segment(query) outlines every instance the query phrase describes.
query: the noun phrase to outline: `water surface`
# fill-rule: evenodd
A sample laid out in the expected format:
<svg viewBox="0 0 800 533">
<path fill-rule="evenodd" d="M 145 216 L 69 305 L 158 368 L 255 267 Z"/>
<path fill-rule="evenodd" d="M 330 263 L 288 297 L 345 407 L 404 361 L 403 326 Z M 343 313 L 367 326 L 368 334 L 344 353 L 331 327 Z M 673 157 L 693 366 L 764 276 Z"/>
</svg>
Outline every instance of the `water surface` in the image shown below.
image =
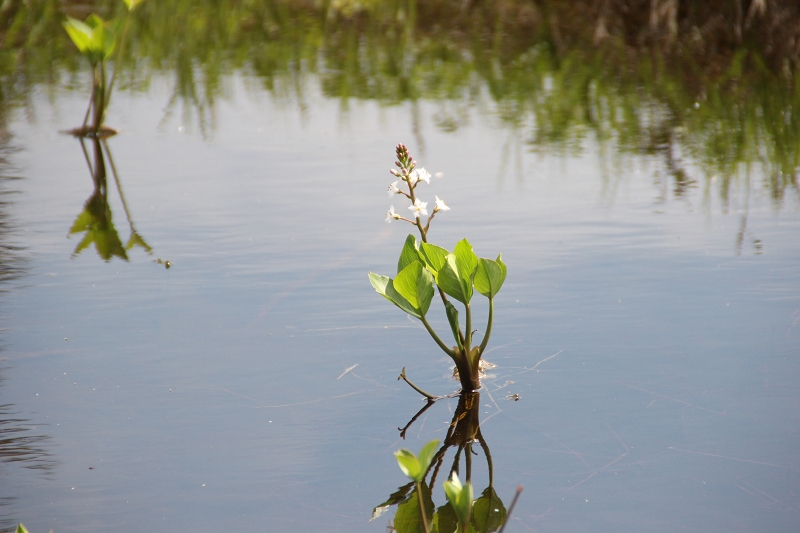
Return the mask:
<svg viewBox="0 0 800 533">
<path fill-rule="evenodd" d="M 2 447 L 3 525 L 24 521 L 30 531 L 148 530 L 384 531 L 392 513 L 368 523 L 373 508 L 405 481 L 391 452 L 444 437 L 456 400 L 442 401 L 420 417 L 401 440 L 398 431 L 423 404 L 417 394 L 396 379 L 402 366 L 421 387 L 442 394 L 456 390 L 451 365 L 418 325 L 372 291 L 366 271 L 391 274 L 410 226 L 383 223 L 394 145 L 402 140 L 431 172 L 443 172 L 421 194 L 431 202 L 435 193 L 452 207 L 433 223 L 432 240 L 448 248 L 467 236 L 482 257 L 502 252 L 510 275 L 496 302 L 496 320 L 488 360 L 496 364 L 482 394 L 483 433 L 493 452 L 495 489 L 507 505 L 518 483 L 526 488 L 506 531 L 792 531 L 800 513 L 800 349 L 800 209 L 791 187 L 777 205 L 758 162 L 731 178 L 709 176 L 689 153 L 680 160 L 694 182 L 677 192 L 663 156 L 625 152 L 587 136 L 570 149 L 533 147 L 491 109 L 470 108 L 457 129 L 441 127 L 442 102 L 424 100 L 388 106 L 369 100 L 328 98 L 312 76 L 303 101 L 274 98 L 246 74 L 226 77 L 226 98 L 216 103 L 214 129 L 203 130 L 193 118 L 163 112 L 173 92 L 169 75 L 155 74 L 146 91 L 116 93 L 107 122 L 121 132 L 108 141 L 126 202 L 109 179 L 109 205 L 120 242 L 126 244 L 133 227 L 146 244 L 105 260 L 93 245 L 75 253 L 82 236 L 69 231 L 95 189 L 78 140 L 59 132 L 80 123 L 85 95 L 61 89 L 35 90 L 29 108 L 10 114 L 6 173 L 13 198 L 3 209 L 24 272 L 4 283 L 1 398 L 24 435 L 37 436 L 30 457 L 18 462 Z M 475 467 L 476 488 L 486 486 L 486 469 Z"/>
</svg>

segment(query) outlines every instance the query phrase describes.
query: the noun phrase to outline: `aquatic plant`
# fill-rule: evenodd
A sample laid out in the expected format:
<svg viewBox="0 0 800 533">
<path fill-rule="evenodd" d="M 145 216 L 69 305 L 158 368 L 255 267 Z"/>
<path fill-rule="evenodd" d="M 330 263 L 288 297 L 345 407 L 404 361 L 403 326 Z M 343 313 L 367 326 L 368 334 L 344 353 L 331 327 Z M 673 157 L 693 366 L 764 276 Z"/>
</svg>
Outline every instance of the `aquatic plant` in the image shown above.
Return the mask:
<svg viewBox="0 0 800 533">
<path fill-rule="evenodd" d="M 397 533 L 483 533 L 502 532 L 523 489 L 518 486 L 508 511 L 494 489 L 494 477 L 492 457 L 487 443 L 481 433 L 479 420 L 480 392 L 462 392 L 443 442 L 435 440 L 428 442 L 417 455 L 406 449 L 401 449 L 394 453 L 400 469 L 412 482 L 398 488 L 388 499 L 374 508 L 370 522 L 383 515 L 391 506 L 397 506 L 392 526 Z M 476 499 L 472 483 L 473 457 L 479 454 L 473 447 L 477 443 L 481 446 L 487 463 L 489 484 Z M 448 479 L 442 483 L 447 501 L 443 506 L 435 507 L 432 496 L 432 491 L 449 448 L 455 448 L 455 457 L 448 471 Z M 399 433 L 403 439 L 406 431 L 434 402 L 428 402 Z"/>
<path fill-rule="evenodd" d="M 119 28 L 123 21 L 119 18 L 107 21 L 93 12 L 84 22 L 68 16 L 63 24 L 71 40 L 82 54 L 89 60 L 93 73 L 92 91 L 89 104 L 81 127 L 72 132 L 77 135 L 101 135 L 106 110 L 110 101 L 117 70 L 116 67 L 109 81 L 107 75 L 106 62 L 116 50 L 118 58 L 129 22 L 128 16 L 124 17 L 124 26 L 122 30 L 122 35 L 118 40 Z M 135 8 L 143 0 L 124 0 L 129 12 Z M 90 113 L 93 119 L 90 127 L 88 124 Z M 113 130 L 108 130 L 105 134 L 114 134 Z"/>
<path fill-rule="evenodd" d="M 507 269 L 499 254 L 495 260 L 477 257 L 466 238 L 457 243 L 453 252 L 428 242 L 428 232 L 432 221 L 437 214 L 450 209 L 437 195 L 435 205 L 429 215 L 427 202 L 422 202 L 415 191 L 422 182 L 430 183 L 430 173 L 416 163 L 403 143 L 396 146 L 396 165 L 400 170 L 391 169 L 391 173 L 400 179 L 389 185 L 389 195 L 403 195 L 410 203 L 411 219 L 396 213 L 392 204 L 386 215 L 386 221 L 399 220 L 415 225 L 420 235 L 421 243 L 411 234 L 407 237 L 398 262 L 397 275 L 394 279 L 370 272 L 369 279 L 376 291 L 408 314 L 420 320 L 437 345 L 454 360 L 463 391 L 474 391 L 480 388 L 480 362 L 489 340 L 493 321 L 493 300 L 505 281 Z M 436 289 L 439 293 L 456 344 L 450 347 L 437 335 L 426 318 Z M 471 301 L 475 290 L 489 299 L 488 320 L 482 341 L 478 346 L 474 346 Z M 449 300 L 448 295 L 464 305 L 465 325 L 461 327 L 458 310 Z M 431 396 L 413 387 L 427 397 Z M 424 225 L 421 218 L 426 216 Z M 405 371 L 400 377 L 405 378 Z"/>
</svg>

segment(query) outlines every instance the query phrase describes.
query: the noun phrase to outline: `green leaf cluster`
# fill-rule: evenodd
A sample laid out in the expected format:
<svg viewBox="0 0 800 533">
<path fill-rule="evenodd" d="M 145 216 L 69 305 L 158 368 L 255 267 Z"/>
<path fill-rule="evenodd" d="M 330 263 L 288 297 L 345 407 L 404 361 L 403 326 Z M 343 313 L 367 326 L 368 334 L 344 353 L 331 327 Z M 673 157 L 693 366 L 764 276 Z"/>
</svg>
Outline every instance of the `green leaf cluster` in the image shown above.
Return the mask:
<svg viewBox="0 0 800 533">
<path fill-rule="evenodd" d="M 96 14 L 91 14 L 85 22 L 69 17 L 63 23 L 65 29 L 73 42 L 81 53 L 85 55 L 93 65 L 110 57 L 116 46 L 116 29 L 113 22 L 106 21 Z"/>
<path fill-rule="evenodd" d="M 462 526 L 462 532 L 468 527 L 473 505 L 473 489 L 470 481 L 462 485 L 456 473 L 453 473 L 451 479 L 444 482 L 444 488 L 448 501 Z"/>
<path fill-rule="evenodd" d="M 435 453 L 436 448 L 439 444 L 439 440 L 432 440 L 423 447 L 417 457 L 411 450 L 401 449 L 394 453 L 399 466 L 403 473 L 415 482 L 419 483 L 424 479 Z"/>
<path fill-rule="evenodd" d="M 457 243 L 453 253 L 439 246 L 426 243 L 419 245 L 413 235 L 409 235 L 405 242 L 398 261 L 398 273 L 395 279 L 370 272 L 369 279 L 377 292 L 406 312 L 417 318 L 422 318 L 428 311 L 434 292 L 434 283 L 447 295 L 466 305 L 470 302 L 474 290 L 491 299 L 498 293 L 506 277 L 507 270 L 500 255 L 496 260 L 480 258 L 473 252 L 472 245 L 465 239 Z M 448 309 L 448 318 L 452 315 L 457 318 L 457 311 Z"/>
</svg>

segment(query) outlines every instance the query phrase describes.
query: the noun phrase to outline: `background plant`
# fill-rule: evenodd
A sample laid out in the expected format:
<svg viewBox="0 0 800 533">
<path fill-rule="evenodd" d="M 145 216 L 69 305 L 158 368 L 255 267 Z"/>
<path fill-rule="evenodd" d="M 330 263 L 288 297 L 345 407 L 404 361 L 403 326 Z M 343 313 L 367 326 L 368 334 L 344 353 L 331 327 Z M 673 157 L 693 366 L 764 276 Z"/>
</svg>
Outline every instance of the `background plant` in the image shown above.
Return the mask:
<svg viewBox="0 0 800 533">
<path fill-rule="evenodd" d="M 68 16 L 63 24 L 70 38 L 77 48 L 89 60 L 93 74 L 93 81 L 89 107 L 87 109 L 82 126 L 78 133 L 83 134 L 87 133 L 98 134 L 103 124 L 105 113 L 109 103 L 118 69 L 116 67 L 109 81 L 107 74 L 106 62 L 116 50 L 118 58 L 129 23 L 129 18 L 124 16 L 124 26 L 122 30 L 122 36 L 118 39 L 122 19 L 107 21 L 95 13 L 91 13 L 84 22 Z M 142 0 L 124 0 L 129 11 L 135 8 Z M 91 128 L 87 129 L 90 113 L 93 118 Z"/>
</svg>

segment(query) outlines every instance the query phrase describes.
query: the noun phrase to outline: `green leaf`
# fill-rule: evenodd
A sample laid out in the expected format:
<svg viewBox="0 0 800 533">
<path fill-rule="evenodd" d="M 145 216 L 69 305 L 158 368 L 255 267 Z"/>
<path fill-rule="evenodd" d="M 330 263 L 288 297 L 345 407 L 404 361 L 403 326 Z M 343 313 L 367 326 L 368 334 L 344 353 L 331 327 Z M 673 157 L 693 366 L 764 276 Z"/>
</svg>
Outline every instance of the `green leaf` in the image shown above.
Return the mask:
<svg viewBox="0 0 800 533">
<path fill-rule="evenodd" d="M 458 319 L 458 312 L 456 308 L 449 301 L 445 301 L 446 315 L 456 342 L 456 344 L 463 353 L 464 348 L 460 337 L 460 327 Z"/>
<path fill-rule="evenodd" d="M 457 264 L 457 260 L 455 254 L 448 254 L 444 265 L 437 271 L 436 278 L 437 285 L 448 295 L 465 304 L 468 304 L 471 297 L 471 286 L 468 292 L 462 283 L 462 279 Z"/>
<path fill-rule="evenodd" d="M 89 51 L 92 34 L 92 28 L 83 22 L 67 16 L 67 20 L 62 23 L 72 41 L 81 53 L 86 53 Z"/>
<path fill-rule="evenodd" d="M 492 487 L 487 487 L 482 493 L 481 497 L 475 501 L 473 507 L 472 522 L 478 533 L 490 533 L 495 531 L 500 528 L 505 521 L 507 516 L 507 512 L 502 502 Z"/>
<path fill-rule="evenodd" d="M 92 14 L 86 19 L 85 23 L 73 18 L 69 17 L 63 24 L 69 36 L 80 52 L 87 56 L 93 64 L 110 56 L 114 50 L 116 42 L 115 33 L 110 24 L 105 21 L 96 14 Z"/>
<path fill-rule="evenodd" d="M 391 279 L 385 276 L 369 272 L 369 278 L 372 285 L 376 291 L 405 312 L 419 319 L 421 318 L 419 310 L 414 308 L 395 288 Z"/>
<path fill-rule="evenodd" d="M 419 499 L 418 495 L 415 491 L 410 493 L 406 501 L 398 505 L 393 525 L 397 533 L 425 533 L 425 529 L 420 510 Z M 432 518 L 434 507 L 430 491 L 423 481 L 420 485 L 422 490 L 425 513 L 429 520 Z"/>
<path fill-rule="evenodd" d="M 16 533 L 28 533 L 28 531 L 25 526 L 21 523 L 19 523 L 16 530 Z"/>
<path fill-rule="evenodd" d="M 420 244 L 420 252 L 427 266 L 435 276 L 439 269 L 441 269 L 445 262 L 446 257 L 449 253 L 446 249 L 436 245 L 425 243 Z"/>
<path fill-rule="evenodd" d="M 447 498 L 459 520 L 460 524 L 468 524 L 473 503 L 473 490 L 470 481 L 463 486 L 457 476 L 454 472 L 451 479 L 443 483 Z"/>
<path fill-rule="evenodd" d="M 419 456 L 419 460 L 423 470 L 427 471 L 431 463 L 436 451 L 440 441 L 438 440 L 432 440 L 423 447 L 420 452 Z"/>
<path fill-rule="evenodd" d="M 434 294 L 433 277 L 423 265 L 418 261 L 414 261 L 404 268 L 393 281 L 394 288 L 399 292 L 420 315 L 424 316 L 427 312 Z"/>
<path fill-rule="evenodd" d="M 423 259 L 419 253 L 417 241 L 413 234 L 409 234 L 405 242 L 399 259 L 397 273 L 401 272 L 406 266 L 415 261 L 422 261 Z"/>
<path fill-rule="evenodd" d="M 125 3 L 129 10 L 130 12 L 144 0 L 124 0 Z"/>
<path fill-rule="evenodd" d="M 109 57 L 113 52 L 116 42 L 115 35 L 108 24 L 98 17 L 97 16 L 98 21 L 96 26 L 92 29 L 91 46 L 92 51 L 98 54 L 104 59 Z M 88 20 L 97 15 L 92 15 Z"/>
<path fill-rule="evenodd" d="M 499 291 L 506 277 L 506 266 L 502 261 L 500 255 L 496 261 L 481 258 L 478 263 L 478 267 L 475 275 L 474 282 L 475 289 L 481 294 L 489 298 L 493 298 Z"/>
<path fill-rule="evenodd" d="M 454 251 L 456 258 L 456 262 L 463 287 L 466 294 L 468 294 L 468 299 L 472 297 L 473 283 L 478 264 L 478 258 L 474 252 L 471 244 L 465 238 L 456 244 Z"/>
<path fill-rule="evenodd" d="M 420 452 L 419 457 L 415 456 L 414 453 L 406 449 L 401 449 L 394 453 L 401 471 L 412 480 L 419 483 L 423 480 L 439 443 L 439 440 L 433 440 L 424 446 Z"/>
<path fill-rule="evenodd" d="M 390 495 L 388 499 L 374 508 L 370 522 L 384 514 L 392 505 L 398 504 L 406 500 L 409 493 L 415 487 L 415 483 L 413 481 L 401 487 L 396 491 Z"/>
<path fill-rule="evenodd" d="M 450 503 L 449 502 L 437 509 L 432 521 L 431 533 L 456 533 L 458 526 L 458 519 Z"/>
</svg>

